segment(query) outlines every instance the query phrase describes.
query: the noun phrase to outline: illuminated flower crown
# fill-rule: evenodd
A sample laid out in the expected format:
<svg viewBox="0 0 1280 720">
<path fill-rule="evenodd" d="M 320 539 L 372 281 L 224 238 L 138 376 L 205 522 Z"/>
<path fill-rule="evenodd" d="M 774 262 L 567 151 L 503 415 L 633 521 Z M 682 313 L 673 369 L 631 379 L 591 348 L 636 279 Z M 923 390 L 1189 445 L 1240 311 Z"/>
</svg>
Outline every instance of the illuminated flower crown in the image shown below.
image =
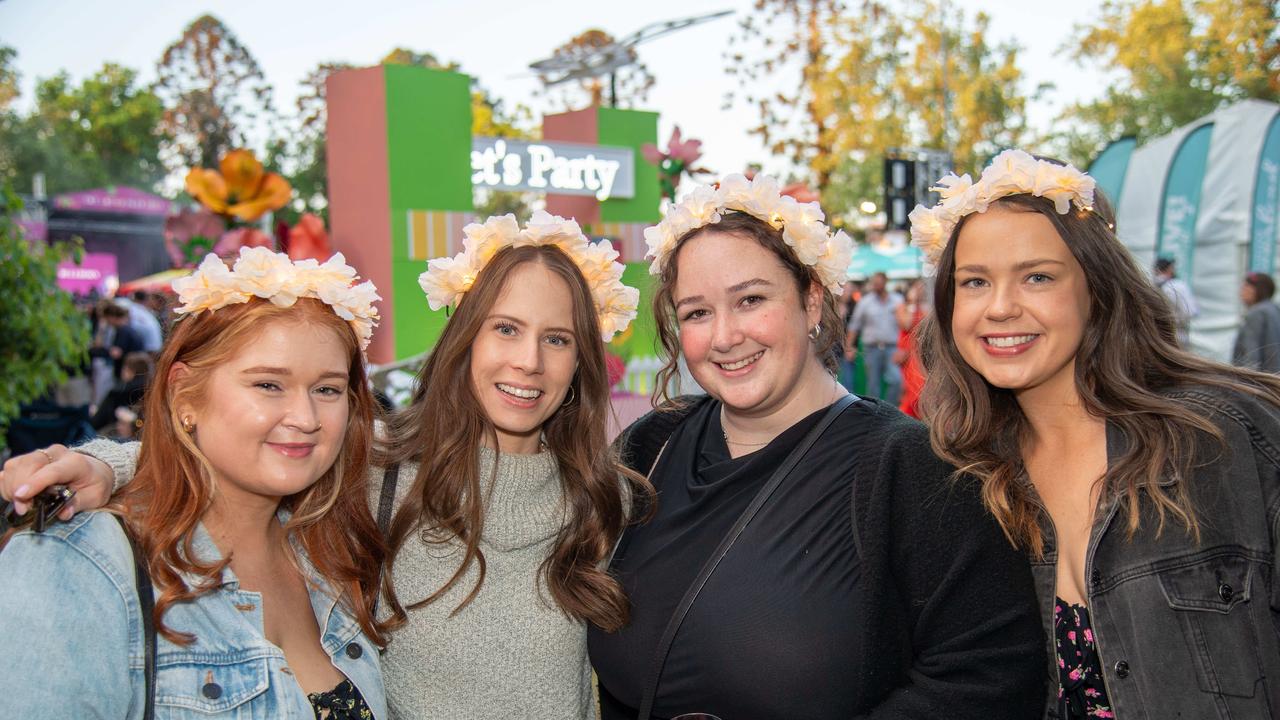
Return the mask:
<svg viewBox="0 0 1280 720">
<path fill-rule="evenodd" d="M 579 223 L 536 210 L 522 231 L 513 214 L 489 217 L 482 223 L 471 223 L 464 227 L 464 250 L 451 258 L 445 257 L 430 260 L 426 271 L 419 276 L 419 284 L 425 293 L 432 310 L 456 306 L 471 288 L 486 265 L 502 248 L 551 245 L 559 248 L 577 265 L 589 286 L 598 316 L 603 340 L 608 343 L 616 333 L 623 332 L 637 315 L 639 291 L 620 282 L 625 266 L 615 260 L 620 256 L 607 239 L 592 244 L 582 232 Z"/>
<path fill-rule="evenodd" d="M 265 247 L 244 247 L 230 270 L 221 258 L 213 254 L 207 255 L 193 274 L 173 281 L 172 286 L 182 305 L 173 311 L 178 314 L 198 314 L 203 311 L 213 311 L 229 305 L 244 303 L 255 297 L 266 299 L 279 307 L 290 307 L 300 298 L 315 298 L 330 306 L 337 315 L 350 323 L 364 351 L 380 316 L 373 303 L 381 299 L 371 281 L 353 284 L 358 278 L 356 271 L 346 263 L 343 254 L 338 252 L 322 265 L 315 259 L 292 261 L 286 254 L 273 252 Z"/>
<path fill-rule="evenodd" d="M 771 177 L 756 175 L 750 182 L 742 174 L 732 174 L 723 178 L 719 184 L 697 186 L 678 203 L 671 205 L 659 225 L 646 228 L 644 234 L 649 250 L 646 257 L 653 258 L 649 273 L 659 275 L 680 238 L 695 229 L 718 222 L 727 211 L 736 211 L 746 213 L 782 231 L 783 239 L 803 264 L 814 267 L 820 282 L 834 293 L 838 293 L 845 282 L 853 251 L 853 241 L 842 231 L 832 232 L 824 222 L 824 214 L 817 202 L 799 203 L 793 197 L 781 195 L 779 183 Z"/>
<path fill-rule="evenodd" d="M 976 184 L 967 173 L 960 177 L 949 173 L 930 189 L 939 193 L 941 201 L 931 209 L 919 204 L 908 216 L 911 226 L 912 243 L 921 249 L 931 261 L 936 263 L 961 218 L 975 212 L 984 213 L 991 203 L 1000 198 L 1020 194 L 1028 194 L 1052 200 L 1059 215 L 1068 213 L 1073 203 L 1082 210 L 1092 210 L 1095 185 L 1093 178 L 1069 165 L 1065 166 L 1036 158 L 1022 150 L 1012 149 L 1001 152 L 982 172 Z"/>
</svg>

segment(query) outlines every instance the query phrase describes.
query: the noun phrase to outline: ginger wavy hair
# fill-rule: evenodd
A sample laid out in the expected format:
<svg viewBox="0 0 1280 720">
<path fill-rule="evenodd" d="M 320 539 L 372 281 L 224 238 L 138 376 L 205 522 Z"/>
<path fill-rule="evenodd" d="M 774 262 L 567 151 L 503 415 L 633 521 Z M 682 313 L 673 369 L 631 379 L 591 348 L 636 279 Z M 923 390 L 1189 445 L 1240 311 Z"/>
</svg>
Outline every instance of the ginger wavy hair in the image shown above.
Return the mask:
<svg viewBox="0 0 1280 720">
<path fill-rule="evenodd" d="M 1007 211 L 1039 213 L 1050 221 L 1084 271 L 1091 309 L 1075 360 L 1075 387 L 1086 411 L 1117 426 L 1129 440 L 1126 452 L 1112 461 L 1101 481 L 1101 503 L 1117 497 L 1126 513 L 1128 537 L 1138 532 L 1143 501 L 1156 508 L 1158 534 L 1163 531 L 1167 517 L 1173 517 L 1198 542 L 1199 526 L 1187 482 L 1161 486 L 1162 477 L 1191 478 L 1202 433 L 1225 449 L 1221 432 L 1202 413 L 1161 392 L 1183 385 L 1196 384 L 1245 393 L 1280 405 L 1280 378 L 1205 360 L 1179 347 L 1174 310 L 1115 235 L 1113 210 L 1103 194 L 1096 190 L 1094 212 L 1073 209 L 1066 215 L 1058 215 L 1051 200 L 1018 194 L 992 203 Z M 956 346 L 951 327 L 954 307 L 956 241 L 966 221 L 960 220 L 937 264 L 934 312 L 919 329 L 927 381 L 920 404 L 936 454 L 981 481 L 984 501 L 1014 545 L 1041 559 L 1044 541 L 1039 520 L 1041 511 L 1025 473 L 1021 450 L 1030 428 L 1011 391 L 992 386 L 964 361 Z"/>
<path fill-rule="evenodd" d="M 437 601 L 461 580 L 473 563 L 479 568 L 477 582 L 452 613 L 457 613 L 476 597 L 485 579 L 486 561 L 480 546 L 484 523 L 484 498 L 480 473 L 497 471 L 478 467 L 478 448 L 487 441 L 496 448 L 496 432 L 474 391 L 470 374 L 471 344 L 485 326 L 514 269 L 525 263 L 540 263 L 567 283 L 573 302 L 572 324 L 579 364 L 571 385 L 576 399 L 558 409 L 542 426 L 546 443 L 559 465 L 567 518 L 539 572 L 539 581 L 566 615 L 614 632 L 628 621 L 629 607 L 621 585 L 603 567 L 632 514 L 630 503 L 646 503 L 653 491 L 644 478 L 622 466 L 607 440 L 607 421 L 611 410 L 603 342 L 589 287 L 572 259 L 553 246 L 525 246 L 500 250 L 482 271 L 453 314 L 419 375 L 413 403 L 389 419 L 386 442 L 377 444 L 377 465 L 416 461 L 420 466 L 411 488 L 391 523 L 388 538 L 390 553 L 383 585 L 394 628 L 407 620 L 406 607 L 395 594 L 392 573 L 395 555 L 411 540 L 436 545 L 458 543 L 463 549 L 463 560 L 449 581 L 425 598 L 406 605 L 410 611 Z"/>
<path fill-rule="evenodd" d="M 287 309 L 256 298 L 178 321 L 160 355 L 153 380 L 146 392 L 142 444 L 135 477 L 114 499 L 109 509 L 122 514 L 144 552 L 153 581 L 160 590 L 154 609 L 156 629 L 171 642 L 189 644 L 195 637 L 164 626 L 163 616 L 170 606 L 193 598 L 215 587 L 230 558 L 214 563 L 195 562 L 192 544 L 195 528 L 210 507 L 217 489 L 209 464 L 190 435 L 181 429 L 179 406 L 200 407 L 210 391 L 211 370 L 231 358 L 259 335 L 263 325 L 274 322 L 303 323 L 332 330 L 341 340 L 349 356 L 348 400 L 349 416 L 344 440 L 334 465 L 313 485 L 281 500 L 280 507 L 293 513 L 284 528 L 299 542 L 316 571 L 333 586 L 369 638 L 383 646 L 388 640 L 384 626 L 376 622 L 371 611 L 378 592 L 378 574 L 386 549 L 368 508 L 366 475 L 376 403 L 369 389 L 359 344 L 350 325 L 319 300 L 301 299 Z M 181 381 L 169 382 L 171 368 L 181 361 L 190 370 Z M 202 579 L 191 587 L 183 580 L 184 574 Z"/>
<path fill-rule="evenodd" d="M 822 291 L 820 323 L 821 331 L 814 345 L 815 354 L 826 369 L 834 375 L 838 368 L 837 352 L 842 346 L 844 330 L 835 295 L 823 285 L 814 268 L 803 264 L 784 240 L 780 230 L 747 213 L 732 211 L 724 214 L 719 222 L 695 228 L 678 239 L 659 277 L 653 301 L 653 309 L 660 343 L 666 358 L 665 364 L 658 372 L 653 393 L 653 405 L 670 410 L 678 405 L 669 394 L 673 378 L 678 376 L 681 350 L 674 294 L 677 282 L 680 250 L 692 239 L 705 232 L 714 231 L 733 235 L 749 242 L 753 241 L 776 256 L 794 281 L 802 308 L 807 303 L 806 295 L 815 283 Z"/>
</svg>

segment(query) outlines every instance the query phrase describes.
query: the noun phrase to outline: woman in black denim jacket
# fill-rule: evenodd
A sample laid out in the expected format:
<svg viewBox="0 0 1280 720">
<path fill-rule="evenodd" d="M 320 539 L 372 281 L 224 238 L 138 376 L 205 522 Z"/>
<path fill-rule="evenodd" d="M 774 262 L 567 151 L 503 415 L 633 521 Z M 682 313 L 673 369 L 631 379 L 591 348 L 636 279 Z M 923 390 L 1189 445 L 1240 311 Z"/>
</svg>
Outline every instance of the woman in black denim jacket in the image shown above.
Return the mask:
<svg viewBox="0 0 1280 720">
<path fill-rule="evenodd" d="M 918 209 L 915 238 L 937 258 L 936 315 L 924 334 L 928 384 L 922 404 L 938 454 L 982 479 L 984 500 L 1011 540 L 1031 554 L 1050 651 L 1051 693 L 1046 702 L 1046 718 L 1212 718 L 1260 719 L 1280 716 L 1280 585 L 1275 576 L 1280 530 L 1280 379 L 1207 361 L 1178 347 L 1174 313 L 1115 236 L 1111 210 L 1086 174 L 1011 150 L 998 157 L 975 185 L 943 179 L 944 209 Z"/>
</svg>

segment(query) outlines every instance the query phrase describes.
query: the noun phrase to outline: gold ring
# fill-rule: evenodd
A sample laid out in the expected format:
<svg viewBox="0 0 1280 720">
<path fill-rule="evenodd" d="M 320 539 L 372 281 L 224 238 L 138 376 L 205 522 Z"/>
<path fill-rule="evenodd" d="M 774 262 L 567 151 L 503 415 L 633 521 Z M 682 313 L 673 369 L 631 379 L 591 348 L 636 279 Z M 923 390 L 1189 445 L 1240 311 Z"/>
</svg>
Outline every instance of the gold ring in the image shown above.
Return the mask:
<svg viewBox="0 0 1280 720">
<path fill-rule="evenodd" d="M 44 449 L 37 449 L 37 452 L 41 454 L 48 460 L 48 464 L 53 464 L 54 460 L 50 454 Z"/>
</svg>

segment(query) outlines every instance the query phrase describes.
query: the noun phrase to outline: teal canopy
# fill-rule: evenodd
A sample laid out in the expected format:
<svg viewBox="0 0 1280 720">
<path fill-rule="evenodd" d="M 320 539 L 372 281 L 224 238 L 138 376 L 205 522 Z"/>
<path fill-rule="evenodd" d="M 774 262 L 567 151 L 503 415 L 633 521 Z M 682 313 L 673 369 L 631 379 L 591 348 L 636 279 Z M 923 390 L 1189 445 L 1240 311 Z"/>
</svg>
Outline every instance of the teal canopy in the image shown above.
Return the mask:
<svg viewBox="0 0 1280 720">
<path fill-rule="evenodd" d="M 910 245 L 897 249 L 875 248 L 869 245 L 856 245 L 849 269 L 849 277 L 854 280 L 864 280 L 877 272 L 884 272 L 890 279 L 905 279 L 923 276 L 924 259 L 920 249 Z"/>
</svg>

